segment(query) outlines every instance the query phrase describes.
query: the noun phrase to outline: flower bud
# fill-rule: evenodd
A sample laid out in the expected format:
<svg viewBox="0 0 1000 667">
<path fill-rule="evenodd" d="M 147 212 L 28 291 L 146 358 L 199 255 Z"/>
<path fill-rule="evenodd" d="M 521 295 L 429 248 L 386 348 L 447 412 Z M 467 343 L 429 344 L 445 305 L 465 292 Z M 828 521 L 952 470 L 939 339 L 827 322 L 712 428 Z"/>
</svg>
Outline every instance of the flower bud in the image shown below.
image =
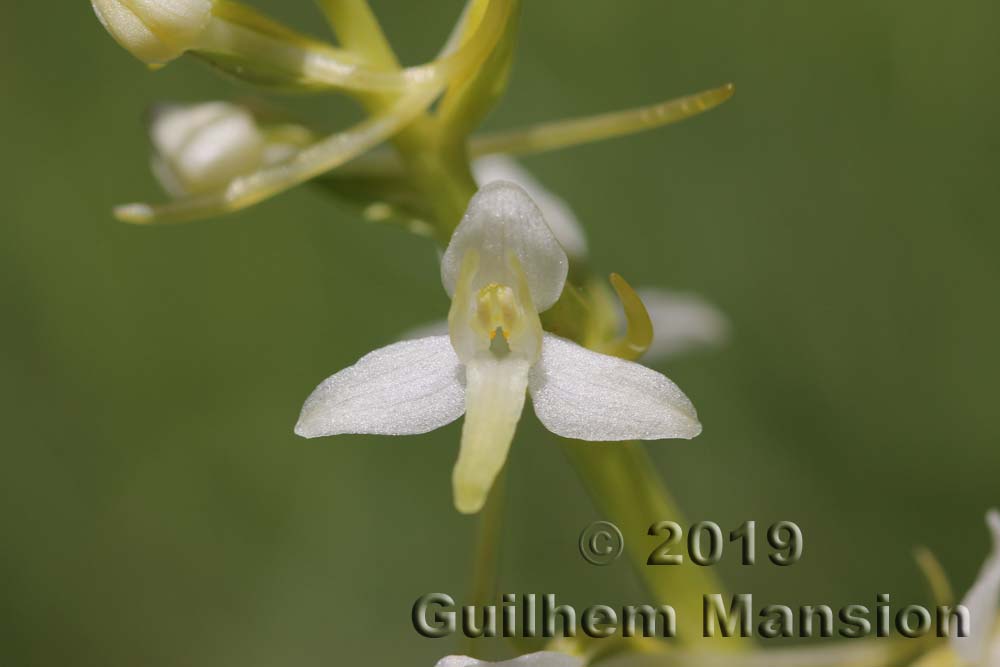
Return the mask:
<svg viewBox="0 0 1000 667">
<path fill-rule="evenodd" d="M 211 19 L 213 0 L 91 0 L 95 13 L 105 28 L 118 43 L 138 58 L 149 64 L 161 64 L 171 61 L 195 46 Z"/>
<path fill-rule="evenodd" d="M 234 179 L 258 169 L 266 160 L 268 148 L 266 139 L 250 112 L 238 106 L 224 102 L 211 102 L 189 106 L 164 106 L 154 112 L 150 132 L 155 151 L 153 166 L 154 172 L 166 190 L 174 196 L 220 191 Z"/>
</svg>

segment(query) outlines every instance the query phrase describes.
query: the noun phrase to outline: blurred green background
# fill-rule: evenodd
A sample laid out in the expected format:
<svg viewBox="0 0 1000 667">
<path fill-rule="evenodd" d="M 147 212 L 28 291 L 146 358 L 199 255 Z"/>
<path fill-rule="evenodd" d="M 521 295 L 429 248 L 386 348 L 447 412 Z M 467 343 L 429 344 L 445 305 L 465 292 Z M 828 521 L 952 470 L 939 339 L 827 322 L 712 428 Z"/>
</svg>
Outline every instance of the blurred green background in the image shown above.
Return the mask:
<svg viewBox="0 0 1000 667">
<path fill-rule="evenodd" d="M 406 439 L 350 436 L 305 442 L 291 433 L 301 403 L 317 382 L 410 326 L 445 315 L 447 305 L 430 243 L 360 219 L 313 188 L 303 188 L 227 219 L 170 228 L 132 228 L 110 219 L 113 203 L 162 198 L 150 174 L 141 114 L 154 101 L 246 97 L 254 92 L 185 59 L 153 75 L 113 43 L 83 2 L 7 2 L 0 5 L 0 126 L 4 135 L 0 209 L 0 395 L 3 453 L 0 474 L 0 664 L 128 666 L 429 665 L 458 646 L 417 637 L 410 624 L 410 605 L 425 591 L 465 595 L 474 522 L 451 507 L 450 478 L 460 426 Z M 987 551 L 984 509 L 998 503 L 1000 338 L 997 204 L 1000 155 L 1000 6 L 991 0 L 957 2 L 596 2 L 528 0 L 510 94 L 487 122 L 496 128 L 647 103 L 734 81 L 736 97 L 705 116 L 649 134 L 527 160 L 536 176 L 571 202 L 591 235 L 593 265 L 638 283 L 697 291 L 726 310 L 735 331 L 729 346 L 660 365 L 692 397 L 707 428 L 695 442 L 655 442 L 648 447 L 690 519 L 713 519 L 729 530 L 745 519 L 797 521 L 806 533 L 805 557 L 794 568 L 742 567 L 731 557 L 717 568 L 733 592 L 756 592 L 759 603 L 870 603 L 879 591 L 901 601 L 929 601 L 910 550 L 923 543 L 936 552 L 962 592 Z M 575 553 L 578 530 L 599 516 L 556 445 L 527 411 L 511 453 L 501 589 L 555 594 L 580 604 L 646 601 L 624 559 L 608 569 L 589 566 Z M 461 3 L 386 1 L 372 3 L 407 63 L 430 58 L 447 33 Z M 345 100 L 291 98 L 287 103 L 336 127 L 357 115 Z M 306 30 L 322 35 L 322 20 L 310 3 L 270 1 L 258 5 Z"/>
</svg>

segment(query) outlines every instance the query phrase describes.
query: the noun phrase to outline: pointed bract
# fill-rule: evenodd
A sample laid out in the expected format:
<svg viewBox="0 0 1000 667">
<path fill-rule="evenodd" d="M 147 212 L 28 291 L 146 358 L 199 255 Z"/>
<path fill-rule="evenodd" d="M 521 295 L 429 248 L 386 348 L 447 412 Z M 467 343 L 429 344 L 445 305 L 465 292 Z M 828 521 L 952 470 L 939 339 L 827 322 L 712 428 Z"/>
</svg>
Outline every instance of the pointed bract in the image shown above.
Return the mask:
<svg viewBox="0 0 1000 667">
<path fill-rule="evenodd" d="M 517 155 L 550 151 L 627 135 L 683 120 L 704 112 L 724 102 L 733 95 L 735 88 L 731 83 L 717 88 L 651 105 L 615 112 L 605 113 L 592 116 L 541 123 L 528 127 L 477 137 L 469 144 L 471 155 L 504 154 Z"/>
</svg>

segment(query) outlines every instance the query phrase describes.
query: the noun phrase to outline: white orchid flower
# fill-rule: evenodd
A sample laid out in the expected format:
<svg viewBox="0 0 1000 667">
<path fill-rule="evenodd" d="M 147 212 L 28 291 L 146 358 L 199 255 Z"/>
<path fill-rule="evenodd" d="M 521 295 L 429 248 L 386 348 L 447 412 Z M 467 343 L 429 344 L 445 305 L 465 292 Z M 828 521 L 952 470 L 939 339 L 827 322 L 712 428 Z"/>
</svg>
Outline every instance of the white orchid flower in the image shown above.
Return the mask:
<svg viewBox="0 0 1000 667">
<path fill-rule="evenodd" d="M 992 551 L 984 563 L 973 585 L 960 602 L 969 612 L 970 630 L 967 637 L 952 636 L 950 640 L 951 646 L 964 663 L 978 667 L 1000 667 L 1000 641 L 994 640 L 991 646 L 990 637 L 994 634 L 997 618 L 997 611 L 1000 604 L 1000 512 L 994 509 L 987 513 L 986 522 L 991 532 L 993 543 Z"/>
<path fill-rule="evenodd" d="M 311 139 L 306 130 L 292 126 L 282 126 L 279 132 L 265 133 L 249 110 L 234 104 L 219 101 L 188 105 L 161 105 L 154 110 L 150 125 L 150 136 L 154 147 L 153 172 L 168 193 L 177 198 L 222 190 L 235 179 L 287 159 Z"/>
<path fill-rule="evenodd" d="M 484 667 L 488 666 L 499 667 L 582 667 L 585 662 L 581 658 L 557 652 L 546 651 L 523 655 L 507 661 L 492 663 L 465 656 L 449 656 L 442 659 L 437 663 L 435 667 Z"/>
<path fill-rule="evenodd" d="M 528 392 L 537 416 L 549 430 L 563 437 L 592 441 L 645 440 L 695 437 L 702 431 L 695 409 L 680 389 L 664 376 L 641 365 L 598 353 L 543 331 L 538 314 L 553 305 L 563 291 L 569 259 L 546 224 L 541 212 L 524 190 L 513 183 L 499 181 L 482 188 L 472 200 L 441 261 L 442 284 L 452 298 L 448 334 L 400 342 L 375 351 L 323 382 L 306 401 L 295 432 L 305 438 L 350 433 L 401 435 L 423 433 L 443 426 L 466 414 L 459 454 L 452 478 L 456 508 L 465 513 L 478 512 L 505 460 Z"/>
<path fill-rule="evenodd" d="M 653 287 L 641 287 L 636 290 L 647 309 L 653 328 L 653 340 L 644 356 L 645 361 L 656 363 L 698 348 L 721 344 L 728 337 L 729 325 L 727 318 L 714 306 L 695 294 Z M 497 180 L 511 181 L 521 186 L 536 202 L 552 232 L 572 260 L 585 260 L 588 250 L 586 235 L 574 212 L 564 200 L 548 190 L 514 159 L 504 155 L 490 155 L 477 159 L 473 164 L 474 175 L 481 186 Z M 447 333 L 448 325 L 446 321 L 440 320 L 416 326 L 406 331 L 400 338 L 406 340 Z M 618 319 L 611 327 L 615 332 L 625 329 L 624 313 L 619 305 L 610 316 Z"/>
</svg>

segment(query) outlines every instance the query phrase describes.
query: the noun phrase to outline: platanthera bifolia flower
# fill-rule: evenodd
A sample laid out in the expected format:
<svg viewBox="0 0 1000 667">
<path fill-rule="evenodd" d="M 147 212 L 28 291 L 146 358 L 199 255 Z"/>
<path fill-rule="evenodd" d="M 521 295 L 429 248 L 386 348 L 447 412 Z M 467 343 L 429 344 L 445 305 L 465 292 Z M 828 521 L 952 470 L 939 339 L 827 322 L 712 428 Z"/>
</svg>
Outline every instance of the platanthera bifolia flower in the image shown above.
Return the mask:
<svg viewBox="0 0 1000 667">
<path fill-rule="evenodd" d="M 215 192 L 223 189 L 234 179 L 288 158 L 312 138 L 305 129 L 282 125 L 278 130 L 262 129 L 248 109 L 225 102 L 209 102 L 192 105 L 161 105 L 153 111 L 150 126 L 150 136 L 154 147 L 153 170 L 164 189 L 175 197 Z"/>
<path fill-rule="evenodd" d="M 436 667 L 483 667 L 487 666 L 500 667 L 582 667 L 584 661 L 578 657 L 556 652 L 547 651 L 523 655 L 507 661 L 492 663 L 465 656 L 449 656 L 442 659 L 437 663 Z"/>
<path fill-rule="evenodd" d="M 694 407 L 680 389 L 666 377 L 639 364 L 594 352 L 571 341 L 543 332 L 538 314 L 554 304 L 563 290 L 569 261 L 535 204 L 520 186 L 501 180 L 484 187 L 474 196 L 441 261 L 442 283 L 452 299 L 448 334 L 400 342 L 370 353 L 355 364 L 325 380 L 306 401 L 295 431 L 304 438 L 349 433 L 402 435 L 428 432 L 466 415 L 459 455 L 453 475 L 455 505 L 463 513 L 478 512 L 504 463 L 528 392 L 539 420 L 552 432 L 567 438 L 595 441 L 679 438 L 693 438 L 702 431 Z"/>
<path fill-rule="evenodd" d="M 976 580 L 960 603 L 968 610 L 970 629 L 967 637 L 952 636 L 950 642 L 953 649 L 965 664 L 977 667 L 994 667 L 1000 664 L 1000 637 L 996 636 L 997 609 L 1000 604 L 1000 512 L 994 509 L 987 514 L 986 520 L 992 536 L 993 544 L 992 551 L 982 566 Z"/>
<path fill-rule="evenodd" d="M 93 9 L 105 28 L 119 44 L 141 60 L 149 64 L 163 64 L 177 58 L 195 45 L 210 22 L 213 4 L 212 0 L 92 0 Z"/>
</svg>

